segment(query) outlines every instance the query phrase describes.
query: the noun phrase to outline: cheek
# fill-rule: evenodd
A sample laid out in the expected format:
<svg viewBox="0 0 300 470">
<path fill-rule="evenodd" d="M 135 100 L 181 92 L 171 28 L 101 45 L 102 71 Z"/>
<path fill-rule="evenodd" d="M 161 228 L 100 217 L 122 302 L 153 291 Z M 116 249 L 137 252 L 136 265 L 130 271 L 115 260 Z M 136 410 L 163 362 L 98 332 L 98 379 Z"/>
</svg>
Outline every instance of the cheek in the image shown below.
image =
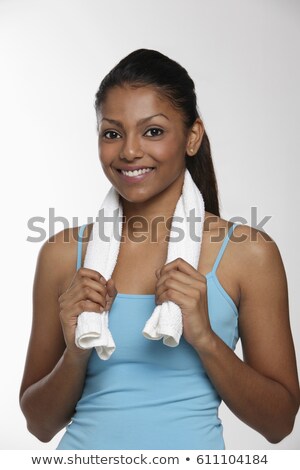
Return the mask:
<svg viewBox="0 0 300 470">
<path fill-rule="evenodd" d="M 169 160 L 182 160 L 185 150 L 184 143 L 180 140 L 174 135 L 169 134 L 167 137 L 160 141 L 151 142 L 144 144 L 144 151 L 151 156 L 151 155 L 155 158 L 159 159 L 160 162 L 169 162 Z"/>
<path fill-rule="evenodd" d="M 102 143 L 101 145 L 101 142 L 98 146 L 98 152 L 100 160 L 103 165 L 109 165 L 113 158 L 115 157 L 116 153 L 116 145 L 106 145 Z"/>
</svg>

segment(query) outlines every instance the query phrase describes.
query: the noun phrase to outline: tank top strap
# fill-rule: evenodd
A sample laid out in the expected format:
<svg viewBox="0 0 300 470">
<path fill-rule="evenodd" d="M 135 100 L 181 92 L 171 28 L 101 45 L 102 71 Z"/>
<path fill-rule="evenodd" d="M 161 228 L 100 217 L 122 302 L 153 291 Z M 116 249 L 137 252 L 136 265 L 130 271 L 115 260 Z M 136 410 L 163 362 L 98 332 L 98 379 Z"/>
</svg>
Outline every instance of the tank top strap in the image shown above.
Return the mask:
<svg viewBox="0 0 300 470">
<path fill-rule="evenodd" d="M 212 269 L 212 273 L 215 274 L 221 259 L 230 238 L 234 229 L 238 224 L 233 224 L 228 231 L 224 239 L 218 254 Z"/>
<path fill-rule="evenodd" d="M 78 233 L 78 237 L 77 252 L 77 263 L 76 270 L 77 270 L 81 267 L 82 259 L 82 240 L 84 231 L 87 224 L 85 224 L 81 226 Z"/>
</svg>

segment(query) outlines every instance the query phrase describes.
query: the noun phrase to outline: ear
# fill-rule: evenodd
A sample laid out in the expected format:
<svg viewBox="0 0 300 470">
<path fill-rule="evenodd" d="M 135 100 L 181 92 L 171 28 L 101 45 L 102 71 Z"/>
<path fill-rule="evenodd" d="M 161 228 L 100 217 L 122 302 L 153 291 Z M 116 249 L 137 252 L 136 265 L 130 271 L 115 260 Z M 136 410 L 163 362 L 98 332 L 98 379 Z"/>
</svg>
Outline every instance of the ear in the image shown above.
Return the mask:
<svg viewBox="0 0 300 470">
<path fill-rule="evenodd" d="M 187 140 L 186 151 L 186 155 L 189 156 L 194 156 L 200 148 L 204 133 L 205 129 L 202 120 L 198 117 L 197 117 L 189 132 Z"/>
</svg>

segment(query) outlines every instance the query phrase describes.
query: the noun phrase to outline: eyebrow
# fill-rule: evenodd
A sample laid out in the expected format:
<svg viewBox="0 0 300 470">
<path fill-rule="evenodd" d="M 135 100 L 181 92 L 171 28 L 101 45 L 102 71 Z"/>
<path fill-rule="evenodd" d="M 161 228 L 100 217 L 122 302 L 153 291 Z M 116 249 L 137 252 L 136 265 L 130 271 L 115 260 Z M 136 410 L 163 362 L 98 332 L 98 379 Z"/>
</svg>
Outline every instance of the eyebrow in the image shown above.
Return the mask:
<svg viewBox="0 0 300 470">
<path fill-rule="evenodd" d="M 169 120 L 169 119 L 166 115 L 162 113 L 160 113 L 153 115 L 139 120 L 138 123 L 139 124 L 141 124 L 157 116 L 162 116 Z M 101 121 L 105 120 L 118 126 L 123 127 L 122 123 L 120 121 L 103 117 Z"/>
</svg>

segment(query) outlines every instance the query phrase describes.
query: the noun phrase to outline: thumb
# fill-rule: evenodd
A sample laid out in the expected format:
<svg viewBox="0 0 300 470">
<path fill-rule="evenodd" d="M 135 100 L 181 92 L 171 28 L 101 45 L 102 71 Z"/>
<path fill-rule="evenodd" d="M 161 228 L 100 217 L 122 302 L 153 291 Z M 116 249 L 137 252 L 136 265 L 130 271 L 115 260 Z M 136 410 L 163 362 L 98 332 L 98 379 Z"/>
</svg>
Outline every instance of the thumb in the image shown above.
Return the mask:
<svg viewBox="0 0 300 470">
<path fill-rule="evenodd" d="M 106 286 L 107 288 L 107 292 L 110 297 L 113 298 L 117 295 L 117 290 L 115 286 L 115 284 L 112 278 L 110 279 L 109 279 Z"/>
<path fill-rule="evenodd" d="M 157 268 L 155 271 L 155 274 L 158 279 L 160 276 L 160 274 L 161 268 Z"/>
</svg>

